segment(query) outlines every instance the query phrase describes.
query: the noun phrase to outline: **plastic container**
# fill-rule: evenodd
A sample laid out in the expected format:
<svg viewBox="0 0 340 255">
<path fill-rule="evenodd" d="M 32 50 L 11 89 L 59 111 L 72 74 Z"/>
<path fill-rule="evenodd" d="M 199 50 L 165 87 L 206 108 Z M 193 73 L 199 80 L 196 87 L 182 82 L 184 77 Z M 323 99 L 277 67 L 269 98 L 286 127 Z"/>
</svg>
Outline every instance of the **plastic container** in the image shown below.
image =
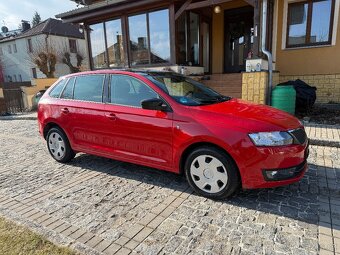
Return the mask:
<svg viewBox="0 0 340 255">
<path fill-rule="evenodd" d="M 272 91 L 272 107 L 285 111 L 294 115 L 295 114 L 296 100 L 296 92 L 293 85 L 286 85 L 282 86 L 278 85 Z"/>
</svg>

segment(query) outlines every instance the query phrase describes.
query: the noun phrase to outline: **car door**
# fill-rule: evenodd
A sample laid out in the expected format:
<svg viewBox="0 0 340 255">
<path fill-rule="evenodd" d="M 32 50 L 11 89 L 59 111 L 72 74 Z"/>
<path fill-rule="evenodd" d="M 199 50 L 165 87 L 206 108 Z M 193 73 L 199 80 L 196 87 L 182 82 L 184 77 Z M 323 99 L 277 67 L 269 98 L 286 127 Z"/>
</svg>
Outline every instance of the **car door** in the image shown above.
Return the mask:
<svg viewBox="0 0 340 255">
<path fill-rule="evenodd" d="M 71 78 L 61 94 L 61 108 L 63 123 L 72 143 L 73 149 L 85 152 L 96 154 L 103 150 L 107 150 L 107 146 L 104 126 L 106 121 L 105 110 L 105 105 L 103 102 L 103 93 L 105 82 L 105 74 L 92 74 L 90 75 L 83 75 Z"/>
<path fill-rule="evenodd" d="M 140 80 L 134 77 L 126 75 L 112 75 L 110 81 L 109 97 L 110 103 L 106 105 L 106 114 L 111 117 L 112 128 L 110 129 L 114 143 L 114 150 L 115 155 L 123 160 L 142 164 L 158 168 L 169 169 L 172 167 L 172 145 L 173 127 L 172 112 L 142 109 L 141 105 L 141 101 L 159 97 L 159 95 L 149 86 Z"/>
</svg>

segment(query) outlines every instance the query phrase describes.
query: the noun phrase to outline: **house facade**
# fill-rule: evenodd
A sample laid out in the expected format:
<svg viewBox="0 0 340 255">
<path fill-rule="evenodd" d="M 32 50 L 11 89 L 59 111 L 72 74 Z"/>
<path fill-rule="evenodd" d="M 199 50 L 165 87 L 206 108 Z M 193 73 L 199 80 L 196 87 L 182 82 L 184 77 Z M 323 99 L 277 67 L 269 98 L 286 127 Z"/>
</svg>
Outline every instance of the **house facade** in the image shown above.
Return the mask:
<svg viewBox="0 0 340 255">
<path fill-rule="evenodd" d="M 165 0 L 140 0 L 136 1 L 120 0 L 86 1 L 88 5 L 56 16 L 65 22 L 81 23 L 85 30 L 89 59 L 89 68 L 93 70 L 105 68 L 120 68 L 172 70 L 196 77 L 198 79 L 204 77 L 203 82 L 222 93 L 259 103 L 270 102 L 270 90 L 279 83 L 290 80 L 300 79 L 317 88 L 317 103 L 340 103 L 340 57 L 339 18 L 339 0 Z"/>
<path fill-rule="evenodd" d="M 60 20 L 48 19 L 35 26 L 15 35 L 11 35 L 0 39 L 0 60 L 2 76 L 5 82 L 21 82 L 39 78 L 46 78 L 46 76 L 42 73 L 34 62 L 34 57 L 41 51 L 53 51 L 58 57 L 55 73 L 55 78 L 70 73 L 70 68 L 60 60 L 64 52 L 70 52 L 70 60 L 74 66 L 78 63 L 76 57 L 78 53 L 86 56 L 86 44 L 83 33 L 79 32 L 79 27 L 71 24 L 63 24 Z"/>
</svg>

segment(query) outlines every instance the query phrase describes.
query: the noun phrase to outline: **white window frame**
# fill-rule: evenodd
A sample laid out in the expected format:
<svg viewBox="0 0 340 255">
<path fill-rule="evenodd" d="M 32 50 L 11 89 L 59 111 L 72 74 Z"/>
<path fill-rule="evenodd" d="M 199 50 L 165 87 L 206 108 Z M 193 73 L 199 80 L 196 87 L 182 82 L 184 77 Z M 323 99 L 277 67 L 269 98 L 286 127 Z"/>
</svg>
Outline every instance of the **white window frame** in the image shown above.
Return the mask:
<svg viewBox="0 0 340 255">
<path fill-rule="evenodd" d="M 303 2 L 306 0 L 284 0 L 283 17 L 282 38 L 282 50 L 295 50 L 307 48 L 315 48 L 326 47 L 335 46 L 336 44 L 339 15 L 340 0 L 335 0 L 334 17 L 333 21 L 332 34 L 332 39 L 331 44 L 321 45 L 306 46 L 296 47 L 290 47 L 292 48 L 287 47 L 286 42 L 287 35 L 288 29 L 287 25 L 288 23 L 288 6 L 290 3 Z"/>
</svg>

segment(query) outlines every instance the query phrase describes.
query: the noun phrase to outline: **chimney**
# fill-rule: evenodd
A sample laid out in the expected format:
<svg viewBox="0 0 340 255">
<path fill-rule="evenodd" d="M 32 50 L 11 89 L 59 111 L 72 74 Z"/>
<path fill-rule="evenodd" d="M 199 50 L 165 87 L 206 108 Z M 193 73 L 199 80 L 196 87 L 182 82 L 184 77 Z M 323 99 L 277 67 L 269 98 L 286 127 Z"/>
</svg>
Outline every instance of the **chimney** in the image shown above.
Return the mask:
<svg viewBox="0 0 340 255">
<path fill-rule="evenodd" d="M 24 32 L 30 29 L 31 27 L 30 23 L 27 21 L 23 20 L 21 21 L 22 23 L 22 32 Z"/>
</svg>

